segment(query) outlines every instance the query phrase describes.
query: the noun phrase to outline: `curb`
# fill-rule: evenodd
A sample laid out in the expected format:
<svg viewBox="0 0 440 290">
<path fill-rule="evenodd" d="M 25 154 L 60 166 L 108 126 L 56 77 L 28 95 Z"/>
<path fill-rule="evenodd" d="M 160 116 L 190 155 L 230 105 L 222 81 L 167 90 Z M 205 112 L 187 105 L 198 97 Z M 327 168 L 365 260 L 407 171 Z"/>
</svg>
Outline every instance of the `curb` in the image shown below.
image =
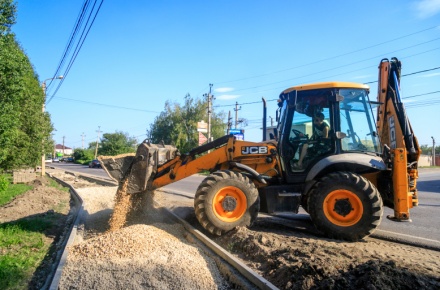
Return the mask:
<svg viewBox="0 0 440 290">
<path fill-rule="evenodd" d="M 70 233 L 68 238 L 63 242 L 62 249 L 58 251 L 57 256 L 57 262 L 54 266 L 54 270 L 48 278 L 45 284 L 41 289 L 47 289 L 54 290 L 58 289 L 59 282 L 61 278 L 62 274 L 63 268 L 66 262 L 68 253 L 67 247 L 73 244 L 75 238 L 77 234 L 78 228 L 82 214 L 84 208 L 83 201 L 76 191 L 74 187 L 60 179 L 48 173 L 47 174 L 50 178 L 54 179 L 61 184 L 66 187 L 70 188 L 71 197 L 72 197 L 75 203 L 75 207 L 79 207 L 74 215 L 75 219 L 70 228 Z"/>
<path fill-rule="evenodd" d="M 217 255 L 222 258 L 253 284 L 260 289 L 269 290 L 275 290 L 279 288 L 274 285 L 263 277 L 259 275 L 238 259 L 232 255 L 224 249 L 212 241 L 204 234 L 192 226 L 187 222 L 178 216 L 170 210 L 159 203 L 155 201 L 155 205 L 161 207 L 166 210 L 169 214 L 181 224 L 182 224 L 187 231 L 192 234 L 200 241 Z"/>
</svg>

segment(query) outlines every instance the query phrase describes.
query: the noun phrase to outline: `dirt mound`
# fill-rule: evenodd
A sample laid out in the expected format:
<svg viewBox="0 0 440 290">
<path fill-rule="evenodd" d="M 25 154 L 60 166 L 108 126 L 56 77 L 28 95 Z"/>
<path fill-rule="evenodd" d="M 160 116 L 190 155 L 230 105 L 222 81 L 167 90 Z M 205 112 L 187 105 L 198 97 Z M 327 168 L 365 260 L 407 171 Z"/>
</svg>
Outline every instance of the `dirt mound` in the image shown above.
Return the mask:
<svg viewBox="0 0 440 290">
<path fill-rule="evenodd" d="M 39 178 L 30 183 L 34 188 L 17 197 L 9 203 L 0 208 L 0 222 L 2 223 L 16 220 L 34 215 L 43 214 L 56 207 L 63 208 L 60 214 L 68 214 L 70 207 L 69 208 L 70 195 L 68 192 L 64 192 L 52 187 L 47 186 L 50 182 L 44 178 Z"/>
<path fill-rule="evenodd" d="M 414 248 L 407 246 L 387 243 L 372 239 L 368 239 L 363 242 L 354 243 L 315 238 L 297 232 L 273 233 L 264 232 L 265 228 L 258 228 L 258 221 L 255 230 L 241 228 L 217 239 L 220 244 L 238 255 L 263 276 L 281 289 L 314 289 L 318 288 L 339 289 L 440 289 L 440 253 L 438 252 L 421 249 L 414 253 Z"/>
<path fill-rule="evenodd" d="M 27 183 L 27 185 L 30 185 L 35 187 L 45 185 L 43 186 L 47 186 L 49 185 L 49 181 L 45 178 L 41 177 L 40 177 L 36 178 L 36 179 L 32 181 Z"/>
</svg>

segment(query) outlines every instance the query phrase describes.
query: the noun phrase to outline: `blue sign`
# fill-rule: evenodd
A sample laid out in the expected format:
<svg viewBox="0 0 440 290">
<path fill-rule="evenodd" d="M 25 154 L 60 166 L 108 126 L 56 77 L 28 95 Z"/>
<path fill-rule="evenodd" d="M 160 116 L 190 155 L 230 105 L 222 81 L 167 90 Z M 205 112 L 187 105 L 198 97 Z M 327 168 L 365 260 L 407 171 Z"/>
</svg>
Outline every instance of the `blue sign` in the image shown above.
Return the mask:
<svg viewBox="0 0 440 290">
<path fill-rule="evenodd" d="M 236 138 L 236 140 L 244 140 L 244 129 L 230 129 L 229 132 L 230 135 L 234 135 Z"/>
<path fill-rule="evenodd" d="M 244 134 L 244 130 L 242 129 L 230 129 L 229 132 L 229 134 L 234 134 L 232 135 L 239 134 Z"/>
</svg>

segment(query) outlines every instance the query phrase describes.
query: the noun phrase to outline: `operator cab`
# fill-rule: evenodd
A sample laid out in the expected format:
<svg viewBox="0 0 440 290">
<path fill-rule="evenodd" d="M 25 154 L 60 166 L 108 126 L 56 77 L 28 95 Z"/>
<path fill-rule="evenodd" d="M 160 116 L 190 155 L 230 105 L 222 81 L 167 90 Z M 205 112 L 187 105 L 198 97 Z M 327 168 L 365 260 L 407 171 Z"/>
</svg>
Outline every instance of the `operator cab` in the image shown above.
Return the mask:
<svg viewBox="0 0 440 290">
<path fill-rule="evenodd" d="M 291 182 L 303 182 L 308 172 L 320 161 L 330 156 L 353 153 L 372 154 L 376 156 L 382 152 L 376 132 L 375 120 L 370 102 L 368 97 L 369 87 L 362 84 L 342 82 L 326 82 L 293 87 L 283 91 L 280 95 L 278 124 L 277 128 L 280 154 L 287 180 Z"/>
</svg>

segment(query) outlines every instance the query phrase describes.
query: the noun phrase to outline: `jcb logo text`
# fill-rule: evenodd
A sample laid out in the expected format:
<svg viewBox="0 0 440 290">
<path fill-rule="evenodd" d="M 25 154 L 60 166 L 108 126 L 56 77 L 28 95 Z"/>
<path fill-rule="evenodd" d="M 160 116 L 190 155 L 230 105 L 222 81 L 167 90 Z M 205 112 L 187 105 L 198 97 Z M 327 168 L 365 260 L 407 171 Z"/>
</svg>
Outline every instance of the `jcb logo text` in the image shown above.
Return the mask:
<svg viewBox="0 0 440 290">
<path fill-rule="evenodd" d="M 244 154 L 267 154 L 268 152 L 268 151 L 267 147 L 251 146 L 245 146 L 247 147 L 242 147 L 241 153 Z"/>
<path fill-rule="evenodd" d="M 396 130 L 395 125 L 394 118 L 392 115 L 389 119 L 389 123 L 390 145 L 391 149 L 395 149 L 397 147 L 396 134 Z"/>
</svg>

